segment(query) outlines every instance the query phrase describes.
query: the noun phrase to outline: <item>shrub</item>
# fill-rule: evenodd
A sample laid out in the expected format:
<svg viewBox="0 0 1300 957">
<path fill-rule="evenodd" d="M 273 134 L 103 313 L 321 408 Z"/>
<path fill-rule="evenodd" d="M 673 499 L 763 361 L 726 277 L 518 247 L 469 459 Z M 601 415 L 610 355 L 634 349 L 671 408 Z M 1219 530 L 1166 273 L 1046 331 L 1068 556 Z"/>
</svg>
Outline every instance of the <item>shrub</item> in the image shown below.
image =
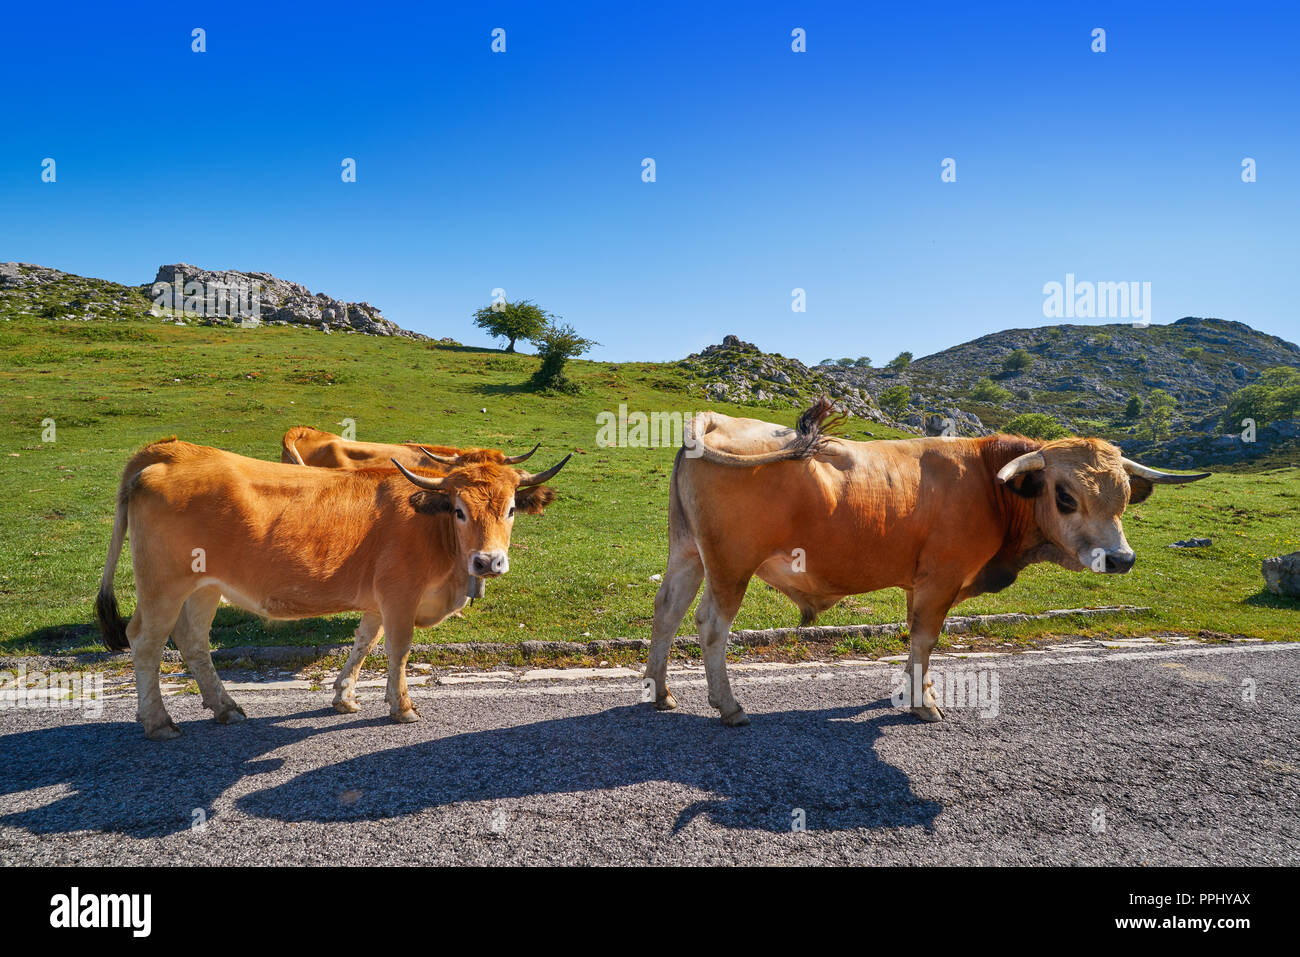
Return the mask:
<svg viewBox="0 0 1300 957">
<path fill-rule="evenodd" d="M 1012 352 L 1003 362 L 1003 370 L 1010 373 L 1014 373 L 1022 371 L 1030 367 L 1035 360 L 1033 356 L 1024 349 L 1020 348 Z"/>
<path fill-rule="evenodd" d="M 913 354 L 909 351 L 902 352 L 887 364 L 887 368 L 896 370 L 904 368 L 912 362 Z"/>
<path fill-rule="evenodd" d="M 1252 418 L 1259 425 L 1300 416 L 1300 369 L 1289 367 L 1274 367 L 1264 371 L 1255 382 L 1235 392 L 1229 397 L 1223 420 L 1226 429 L 1237 430 L 1243 418 Z"/>
<path fill-rule="evenodd" d="M 1001 403 L 1012 399 L 1012 393 L 1007 389 L 995 383 L 990 378 L 979 379 L 968 395 L 972 400 L 989 403 Z"/>
<path fill-rule="evenodd" d="M 1005 428 L 1006 432 L 1047 441 L 1068 436 L 1071 432 L 1050 416 L 1040 413 L 1022 413 L 1008 422 Z"/>
<path fill-rule="evenodd" d="M 568 359 L 581 355 L 599 342 L 579 336 L 571 325 L 548 322 L 542 330 L 530 339 L 537 347 L 541 364 L 530 380 L 535 389 L 576 392 L 578 387 L 564 376 L 564 369 Z"/>
<path fill-rule="evenodd" d="M 905 385 L 896 385 L 885 389 L 878 395 L 877 404 L 894 418 L 900 417 L 906 410 L 911 398 L 911 389 Z"/>
<path fill-rule="evenodd" d="M 1142 399 L 1135 395 L 1130 397 L 1125 409 L 1125 417 L 1130 420 L 1136 419 L 1141 415 L 1143 408 Z"/>
<path fill-rule="evenodd" d="M 1152 441 L 1160 441 L 1168 436 L 1173 412 L 1177 405 L 1177 400 L 1163 389 L 1155 389 L 1148 396 L 1146 403 L 1146 410 L 1141 422 L 1139 430 L 1140 434 Z"/>
</svg>

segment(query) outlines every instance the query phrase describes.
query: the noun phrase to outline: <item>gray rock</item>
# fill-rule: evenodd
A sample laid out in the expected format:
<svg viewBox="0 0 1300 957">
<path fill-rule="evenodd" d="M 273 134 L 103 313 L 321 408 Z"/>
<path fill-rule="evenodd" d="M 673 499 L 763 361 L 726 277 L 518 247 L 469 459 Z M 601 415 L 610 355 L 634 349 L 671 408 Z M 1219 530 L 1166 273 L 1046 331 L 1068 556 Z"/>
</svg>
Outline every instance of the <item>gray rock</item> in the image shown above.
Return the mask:
<svg viewBox="0 0 1300 957">
<path fill-rule="evenodd" d="M 1267 589 L 1274 594 L 1300 599 L 1300 550 L 1283 556 L 1267 558 L 1262 563 L 1262 572 Z"/>
<path fill-rule="evenodd" d="M 202 283 L 205 289 L 219 287 L 255 291 L 258 297 L 258 318 L 265 323 L 310 325 L 327 330 L 350 330 L 369 335 L 390 336 L 427 340 L 426 336 L 403 329 L 381 315 L 380 310 L 368 303 L 346 303 L 323 294 L 313 293 L 304 286 L 262 272 L 218 271 L 207 270 L 185 263 L 159 266 L 152 290 L 152 298 L 164 297 L 164 306 L 172 306 L 175 301 L 174 291 L 169 297 L 168 291 L 192 282 Z M 235 316 L 205 315 L 202 321 L 210 325 L 239 325 L 241 316 Z"/>
</svg>

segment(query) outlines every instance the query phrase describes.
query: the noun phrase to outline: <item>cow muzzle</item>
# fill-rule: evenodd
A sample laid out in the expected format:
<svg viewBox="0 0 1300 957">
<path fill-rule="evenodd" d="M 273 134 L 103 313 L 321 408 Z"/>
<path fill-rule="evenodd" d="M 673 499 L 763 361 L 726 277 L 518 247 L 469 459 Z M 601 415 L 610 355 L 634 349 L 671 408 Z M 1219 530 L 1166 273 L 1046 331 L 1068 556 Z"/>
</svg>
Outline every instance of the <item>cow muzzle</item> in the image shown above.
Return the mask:
<svg viewBox="0 0 1300 957">
<path fill-rule="evenodd" d="M 1136 556 L 1132 548 L 1109 549 L 1095 548 L 1081 552 L 1079 556 L 1080 563 L 1086 568 L 1094 572 L 1104 574 L 1126 574 L 1134 567 Z"/>
<path fill-rule="evenodd" d="M 471 575 L 479 577 L 495 577 L 505 574 L 509 568 L 508 556 L 504 551 L 499 550 L 495 551 L 480 551 L 473 554 L 470 559 L 468 570 Z"/>
<path fill-rule="evenodd" d="M 1106 574 L 1125 574 L 1131 570 L 1136 560 L 1136 554 L 1130 549 L 1119 551 L 1107 552 L 1104 563 L 1104 569 Z"/>
</svg>

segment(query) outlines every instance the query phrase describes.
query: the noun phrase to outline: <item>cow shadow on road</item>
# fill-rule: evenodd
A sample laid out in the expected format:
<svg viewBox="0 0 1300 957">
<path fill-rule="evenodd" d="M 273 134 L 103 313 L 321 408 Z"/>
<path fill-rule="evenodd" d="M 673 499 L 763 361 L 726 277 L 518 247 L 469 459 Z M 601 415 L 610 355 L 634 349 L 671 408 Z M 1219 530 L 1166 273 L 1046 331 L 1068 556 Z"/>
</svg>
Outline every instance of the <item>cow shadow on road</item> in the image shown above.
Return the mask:
<svg viewBox="0 0 1300 957">
<path fill-rule="evenodd" d="M 110 720 L 85 721 L 80 712 L 68 711 L 70 723 L 0 735 L 0 826 L 18 827 L 36 835 L 88 831 L 155 837 L 183 831 L 213 815 L 213 801 L 231 787 L 252 776 L 280 770 L 285 758 L 267 756 L 278 749 L 317 736 L 371 723 L 377 727 L 389 723 L 382 717 L 344 719 L 327 727 L 307 725 L 302 720 L 336 715 L 330 707 L 265 719 L 255 718 L 238 725 L 223 727 L 210 720 L 182 720 L 184 737 L 162 744 L 145 740 L 138 723 Z"/>
<path fill-rule="evenodd" d="M 716 718 L 680 713 L 658 714 L 644 705 L 620 706 L 600 712 L 426 740 L 408 746 L 365 754 L 304 773 L 290 781 L 240 797 L 236 804 L 246 814 L 290 822 L 388 819 L 459 803 L 602 791 L 646 784 L 680 784 L 711 795 L 684 805 L 672 826 L 675 832 L 701 814 L 721 826 L 789 833 L 798 810 L 808 831 L 920 826 L 930 830 L 941 805 L 914 795 L 906 774 L 877 757 L 875 744 L 885 726 L 915 722 L 882 701 L 870 705 L 758 714 L 748 729 L 725 729 Z M 400 769 L 400 787 L 392 787 L 395 769 Z"/>
<path fill-rule="evenodd" d="M 329 709 L 316 709 L 223 727 L 211 722 L 185 722 L 185 737 L 162 745 L 144 740 L 136 723 L 103 720 L 0 735 L 0 824 L 38 835 L 88 830 L 151 838 L 181 832 L 213 813 L 213 802 L 233 787 L 250 791 L 233 802 L 246 815 L 288 822 L 324 822 L 391 819 L 459 803 L 607 791 L 637 785 L 665 785 L 657 807 L 679 803 L 672 829 L 680 830 L 702 814 L 721 826 L 788 833 L 799 809 L 809 831 L 920 826 L 930 830 L 942 806 L 913 793 L 907 774 L 878 757 L 875 746 L 885 727 L 913 721 L 883 700 L 860 706 L 754 714 L 751 728 L 725 729 L 716 718 L 677 712 L 660 714 L 642 705 L 432 738 L 386 749 L 387 716 L 339 716 Z M 350 730 L 374 735 L 373 750 L 281 780 L 286 758 L 280 749 Z M 681 785 L 706 795 L 681 795 Z M 261 774 L 277 781 L 258 788 Z"/>
</svg>

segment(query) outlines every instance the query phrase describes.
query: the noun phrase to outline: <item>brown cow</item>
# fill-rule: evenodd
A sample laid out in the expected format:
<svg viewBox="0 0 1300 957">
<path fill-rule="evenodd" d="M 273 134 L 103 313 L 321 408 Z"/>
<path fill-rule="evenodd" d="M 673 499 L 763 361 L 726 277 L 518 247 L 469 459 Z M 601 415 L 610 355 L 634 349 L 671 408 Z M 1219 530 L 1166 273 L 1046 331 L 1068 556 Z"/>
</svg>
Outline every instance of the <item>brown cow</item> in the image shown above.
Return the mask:
<svg viewBox="0 0 1300 957">
<path fill-rule="evenodd" d="M 282 440 L 281 461 L 285 463 L 339 469 L 390 468 L 394 459 L 408 468 L 428 468 L 446 464 L 457 457 L 473 453 L 476 460 L 511 465 L 522 463 L 538 450 L 539 445 L 522 455 L 508 456 L 496 449 L 462 449 L 446 446 L 425 446 L 414 443 L 391 444 L 361 442 L 345 439 L 338 435 L 304 426 L 288 429 Z"/>
<path fill-rule="evenodd" d="M 929 674 L 929 658 L 950 607 L 970 597 L 1008 587 L 1027 564 L 1049 561 L 1070 569 L 1125 574 L 1136 560 L 1119 521 L 1126 505 L 1147 499 L 1156 483 L 1185 483 L 1207 476 L 1162 474 L 1124 458 L 1112 443 L 1072 437 L 1046 443 L 1012 435 L 854 442 L 828 434 L 830 403 L 824 398 L 802 415 L 797 431 L 756 420 L 702 412 L 691 423 L 695 443 L 679 450 L 671 478 L 668 567 L 657 595 L 647 677 L 655 682 L 657 709 L 672 709 L 676 703 L 666 684 L 667 659 L 673 637 L 706 575 L 707 581 L 696 615 L 710 698 L 726 725 L 746 725 L 749 719 L 732 694 L 726 672 L 725 649 L 728 633 L 751 578 L 756 575 L 790 597 L 801 610 L 804 625 L 847 595 L 896 586 L 907 592 L 910 651 L 907 667 L 912 712 L 926 721 L 940 720 Z"/>
<path fill-rule="evenodd" d="M 138 717 L 150 738 L 163 741 L 180 733 L 162 704 L 158 673 L 163 648 L 170 633 L 200 688 L 204 703 L 221 723 L 243 720 L 244 712 L 227 694 L 212 664 L 208 641 L 210 625 L 221 598 L 268 618 L 295 619 L 362 610 L 351 655 L 335 684 L 334 706 L 341 712 L 356 712 L 355 683 L 362 661 L 386 631 L 389 666 L 386 699 L 397 722 L 419 720 L 406 689 L 405 669 L 415 626 L 434 626 L 465 603 L 471 577 L 496 577 L 509 571 L 507 552 L 516 508 L 539 515 L 555 495 L 546 482 L 569 460 L 534 476 L 494 462 L 454 462 L 437 473 L 429 471 L 307 469 L 253 459 L 172 439 L 146 446 L 129 461 L 121 480 L 110 547 L 95 612 L 109 649 L 131 648 L 138 694 Z M 138 601 L 129 624 L 121 618 L 113 591 L 114 572 L 128 528 Z"/>
</svg>

